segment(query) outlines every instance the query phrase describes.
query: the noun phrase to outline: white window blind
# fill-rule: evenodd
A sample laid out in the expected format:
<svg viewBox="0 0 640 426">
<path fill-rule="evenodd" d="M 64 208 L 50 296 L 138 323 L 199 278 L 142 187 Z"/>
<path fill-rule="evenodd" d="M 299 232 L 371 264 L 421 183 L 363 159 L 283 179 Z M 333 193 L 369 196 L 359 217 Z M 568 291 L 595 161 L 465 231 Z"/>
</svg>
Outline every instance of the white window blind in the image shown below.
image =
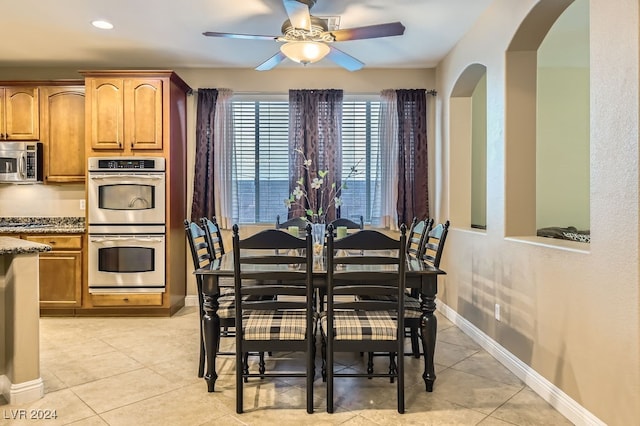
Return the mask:
<svg viewBox="0 0 640 426">
<path fill-rule="evenodd" d="M 246 223 L 275 222 L 277 214 L 283 217 L 288 213 L 283 201 L 288 197 L 289 189 L 288 102 L 253 101 L 234 101 L 232 105 L 234 126 L 234 145 L 235 151 L 233 184 L 235 191 L 233 206 L 233 217 L 235 222 Z"/>
<path fill-rule="evenodd" d="M 344 101 L 343 106 L 342 117 L 342 178 L 347 187 L 342 192 L 343 204 L 341 208 L 341 216 L 358 222 L 360 215 L 364 217 L 365 222 L 370 223 L 372 218 L 379 210 L 372 205 L 373 195 L 379 175 L 376 167 L 378 158 L 379 146 L 378 126 L 380 105 L 380 101 Z M 355 176 L 351 171 L 354 166 L 357 170 Z"/>
</svg>

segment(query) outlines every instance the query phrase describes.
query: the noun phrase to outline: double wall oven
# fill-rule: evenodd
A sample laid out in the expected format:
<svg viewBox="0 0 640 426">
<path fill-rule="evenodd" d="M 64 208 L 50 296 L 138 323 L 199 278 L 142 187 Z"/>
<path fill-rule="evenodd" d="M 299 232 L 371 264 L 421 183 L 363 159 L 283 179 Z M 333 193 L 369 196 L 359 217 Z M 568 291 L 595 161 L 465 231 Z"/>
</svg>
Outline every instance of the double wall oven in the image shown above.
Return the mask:
<svg viewBox="0 0 640 426">
<path fill-rule="evenodd" d="M 160 157 L 90 157 L 88 161 L 88 231 L 89 235 L 88 264 L 89 293 L 140 292 L 165 292 L 165 203 L 166 193 L 165 170 L 165 159 Z"/>
</svg>

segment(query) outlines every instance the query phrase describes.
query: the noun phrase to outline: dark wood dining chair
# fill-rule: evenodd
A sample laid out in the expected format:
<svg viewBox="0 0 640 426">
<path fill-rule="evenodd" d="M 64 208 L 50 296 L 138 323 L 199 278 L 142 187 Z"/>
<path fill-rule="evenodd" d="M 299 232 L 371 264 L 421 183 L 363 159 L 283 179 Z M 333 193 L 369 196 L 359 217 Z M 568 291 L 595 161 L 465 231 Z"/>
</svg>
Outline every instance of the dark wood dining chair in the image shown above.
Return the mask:
<svg viewBox="0 0 640 426">
<path fill-rule="evenodd" d="M 411 343 L 411 351 L 404 354 L 408 356 L 420 357 L 419 336 L 421 317 L 420 301 L 417 289 L 407 289 L 405 300 L 405 327 L 406 331 L 405 336 L 409 338 Z M 419 221 L 415 216 L 407 236 L 407 246 L 406 250 L 407 258 L 420 259 L 424 251 L 424 246 L 427 240 L 427 234 L 431 229 L 434 219 L 428 218 Z M 374 298 L 377 296 L 362 296 L 365 298 Z M 370 359 L 376 354 L 370 353 L 369 357 Z"/>
<path fill-rule="evenodd" d="M 364 230 L 364 223 L 363 216 L 360 216 L 358 222 L 352 220 L 347 218 L 338 218 L 329 223 L 333 226 L 334 232 L 340 226 L 346 227 L 348 231 L 359 230 Z"/>
<path fill-rule="evenodd" d="M 281 223 L 280 215 L 277 215 L 276 220 L 275 228 L 277 229 L 288 230 L 289 227 L 294 226 L 298 227 L 299 231 L 299 237 L 305 238 L 306 227 L 309 222 L 306 218 L 302 217 L 297 217 L 289 219 Z"/>
<path fill-rule="evenodd" d="M 208 246 L 208 250 L 212 258 L 216 259 L 220 257 L 225 254 L 225 250 L 222 236 L 220 228 L 218 225 L 215 216 L 210 219 L 204 217 L 200 219 L 202 228 L 206 231 L 205 235 Z"/>
<path fill-rule="evenodd" d="M 298 238 L 286 232 L 274 229 L 268 229 L 240 240 L 238 225 L 233 226 L 233 245 L 235 292 L 238 297 L 235 315 L 236 323 L 236 413 L 243 413 L 243 391 L 244 381 L 251 377 L 306 377 L 306 408 L 308 413 L 313 413 L 313 384 L 315 372 L 315 334 L 316 314 L 314 307 L 312 271 L 313 267 L 312 238 L 309 224 L 305 231 L 306 238 Z M 305 353 L 305 371 L 272 372 L 266 373 L 262 364 L 258 373 L 249 373 L 246 353 L 250 351 L 264 352 L 295 351 Z"/>
<path fill-rule="evenodd" d="M 194 269 L 199 269 L 207 267 L 211 263 L 212 258 L 209 252 L 204 230 L 196 223 L 185 219 L 184 222 L 185 231 L 193 262 Z M 203 330 L 203 324 L 202 320 L 204 315 L 202 285 L 203 277 L 196 274 L 196 281 L 198 298 L 200 319 L 200 349 L 198 371 L 198 377 L 203 377 L 205 365 L 205 350 Z"/>
<path fill-rule="evenodd" d="M 276 219 L 275 228 L 280 230 L 289 231 L 289 227 L 298 227 L 298 232 L 297 236 L 303 238 L 305 237 L 306 233 L 307 226 L 310 222 L 308 221 L 306 217 L 296 217 L 289 219 L 284 222 L 280 222 L 280 215 L 277 215 Z"/>
<path fill-rule="evenodd" d="M 417 288 L 407 292 L 409 296 L 405 302 L 405 324 L 411 344 L 412 352 L 405 355 L 412 355 L 416 358 L 420 358 L 419 339 L 419 334 L 421 313 L 419 304 Z M 407 238 L 407 257 L 417 259 L 421 258 L 427 238 L 428 232 L 430 232 L 433 225 L 434 220 L 430 218 L 419 220 L 414 216 Z"/>
<path fill-rule="evenodd" d="M 205 268 L 216 258 L 211 255 L 216 251 L 211 251 L 208 242 L 206 229 L 212 229 L 200 227 L 196 222 L 185 220 L 184 222 L 186 234 L 194 265 L 194 269 L 198 269 Z M 234 337 L 233 333 L 227 331 L 235 327 L 235 295 L 232 281 L 228 286 L 224 286 L 220 287 L 220 294 L 218 298 L 219 306 L 217 312 L 220 319 L 220 326 L 223 331 L 222 337 Z M 198 298 L 200 319 L 200 350 L 198 372 L 198 377 L 203 377 L 206 359 L 203 330 L 204 302 L 202 289 L 204 276 L 200 275 L 196 275 L 196 282 Z M 236 352 L 222 352 L 217 348 L 217 355 L 234 355 Z M 258 353 L 262 364 L 264 362 L 264 353 Z"/>
<path fill-rule="evenodd" d="M 426 263 L 437 268 L 439 266 L 444 248 L 449 226 L 449 220 L 444 223 L 439 224 L 431 229 L 427 228 L 427 232 L 423 238 L 422 248 L 419 252 L 417 258 L 421 259 Z M 419 296 L 416 289 L 405 296 L 405 325 L 409 332 L 411 341 L 412 353 L 415 358 L 420 358 L 420 352 L 418 342 L 422 313 Z M 434 219 L 429 219 L 432 225 Z"/>
<path fill-rule="evenodd" d="M 426 241 L 424 245 L 421 257 L 422 257 L 423 261 L 435 267 L 439 267 L 444 248 L 447 235 L 450 224 L 448 220 L 446 222 L 438 224 L 428 233 Z"/>
<path fill-rule="evenodd" d="M 221 230 L 214 216 L 210 219 L 204 217 L 200 219 L 202 229 L 205 231 L 205 238 L 207 242 L 207 249 L 212 259 L 218 259 L 225 254 L 225 250 Z M 220 297 L 226 297 L 225 302 L 229 300 L 230 296 L 234 296 L 234 283 L 233 278 L 227 277 L 219 277 L 218 282 L 220 293 Z M 222 337 L 234 337 L 229 333 L 229 328 L 233 326 L 234 318 L 233 312 L 229 312 L 232 318 L 227 318 L 221 321 Z M 218 352 L 218 354 L 227 355 L 235 354 L 230 352 Z"/>
<path fill-rule="evenodd" d="M 414 217 L 409 231 L 407 235 L 407 256 L 412 256 L 416 258 L 420 258 L 424 250 L 424 246 L 426 242 L 428 232 L 431 231 L 433 224 L 433 219 L 428 218 L 418 221 L 417 217 Z"/>
<path fill-rule="evenodd" d="M 397 382 L 397 411 L 404 414 L 404 306 L 406 255 L 406 227 L 402 225 L 399 239 L 395 239 L 375 230 L 364 230 L 339 239 L 335 239 L 330 225 L 327 235 L 327 292 L 326 311 L 320 314 L 323 361 L 322 372 L 327 384 L 327 412 L 334 412 L 334 378 L 339 377 L 385 377 Z M 383 352 L 391 354 L 389 373 L 374 373 L 370 364 L 366 373 L 335 371 L 334 356 L 336 352 Z M 377 298 L 362 298 L 363 295 L 373 295 Z"/>
</svg>

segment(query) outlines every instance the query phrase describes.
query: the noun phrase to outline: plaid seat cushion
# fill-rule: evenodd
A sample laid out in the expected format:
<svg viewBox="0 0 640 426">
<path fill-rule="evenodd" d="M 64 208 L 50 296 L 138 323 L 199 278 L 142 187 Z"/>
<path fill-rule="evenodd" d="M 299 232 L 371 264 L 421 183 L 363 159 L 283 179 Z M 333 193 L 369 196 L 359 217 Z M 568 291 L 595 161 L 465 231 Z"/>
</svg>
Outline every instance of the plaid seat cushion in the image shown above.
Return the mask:
<svg viewBox="0 0 640 426">
<path fill-rule="evenodd" d="M 230 287 L 233 289 L 235 281 L 236 280 L 232 277 L 227 277 L 221 276 L 223 277 L 218 277 L 218 282 L 220 287 Z"/>
<path fill-rule="evenodd" d="M 224 292 L 221 287 L 221 295 L 218 299 L 219 307 L 217 313 L 220 318 L 235 318 L 235 293 L 233 292 L 233 288 L 229 289 L 232 291 Z M 244 296 L 242 300 L 255 300 L 255 296 Z"/>
<path fill-rule="evenodd" d="M 247 313 L 243 318 L 243 331 L 245 340 L 306 340 L 306 312 L 303 310 L 289 310 L 287 311 L 252 311 Z"/>
<path fill-rule="evenodd" d="M 235 318 L 235 297 L 232 291 L 231 295 L 222 296 L 218 298 L 219 307 L 217 313 L 220 318 Z"/>
<path fill-rule="evenodd" d="M 334 312 L 334 336 L 335 340 L 395 340 L 397 337 L 397 321 L 388 311 L 359 311 L 346 310 Z M 327 317 L 323 313 L 320 318 L 320 323 L 323 335 L 326 336 L 327 324 Z"/>
<path fill-rule="evenodd" d="M 422 312 L 419 299 L 408 295 L 405 295 L 405 318 L 421 318 Z"/>
<path fill-rule="evenodd" d="M 233 286 L 220 286 L 219 289 L 220 293 L 220 297 L 229 296 L 234 294 L 234 290 L 235 291 Z"/>
<path fill-rule="evenodd" d="M 420 303 L 419 299 L 406 294 L 405 297 L 405 318 L 420 318 L 422 314 L 422 311 L 420 307 Z M 371 299 L 386 300 L 395 300 L 395 298 L 391 299 L 391 296 L 362 296 L 363 299 L 367 298 Z"/>
</svg>

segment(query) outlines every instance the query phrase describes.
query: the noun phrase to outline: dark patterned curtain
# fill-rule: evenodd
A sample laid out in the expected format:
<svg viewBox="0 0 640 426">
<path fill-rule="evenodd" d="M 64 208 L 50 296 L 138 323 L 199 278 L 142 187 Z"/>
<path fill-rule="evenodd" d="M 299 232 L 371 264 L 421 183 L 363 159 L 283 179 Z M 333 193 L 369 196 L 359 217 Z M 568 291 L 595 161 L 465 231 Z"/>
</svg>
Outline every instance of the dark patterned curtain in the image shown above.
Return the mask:
<svg viewBox="0 0 640 426">
<path fill-rule="evenodd" d="M 311 179 L 317 175 L 318 170 L 327 170 L 322 187 L 318 189 L 312 189 L 310 179 L 305 176 L 304 186 L 309 202 L 304 207 L 297 205 L 292 206 L 289 213 L 289 218 L 305 215 L 304 208 L 311 208 L 315 210 L 321 205 L 326 210 L 326 216 L 319 219 L 328 222 L 336 218 L 336 211 L 331 195 L 333 183 L 337 189 L 341 183 L 342 150 L 341 131 L 343 91 L 335 88 L 325 90 L 289 90 L 289 136 L 290 158 L 290 193 L 297 185 L 297 181 L 303 173 L 304 169 L 303 165 L 304 159 L 311 160 Z"/>
<path fill-rule="evenodd" d="M 409 89 L 405 90 L 397 90 L 398 131 L 399 153 L 398 182 L 398 200 L 397 205 L 398 223 L 410 224 L 414 217 L 422 218 L 429 217 L 428 198 L 428 172 L 426 90 L 422 89 Z"/>
<path fill-rule="evenodd" d="M 214 171 L 214 130 L 213 132 L 215 113 L 215 108 L 218 96 L 218 89 L 198 89 L 197 108 L 196 137 L 195 167 L 192 204 L 191 211 L 191 220 L 196 221 L 203 217 L 212 218 L 215 214 L 213 181 Z"/>
</svg>

